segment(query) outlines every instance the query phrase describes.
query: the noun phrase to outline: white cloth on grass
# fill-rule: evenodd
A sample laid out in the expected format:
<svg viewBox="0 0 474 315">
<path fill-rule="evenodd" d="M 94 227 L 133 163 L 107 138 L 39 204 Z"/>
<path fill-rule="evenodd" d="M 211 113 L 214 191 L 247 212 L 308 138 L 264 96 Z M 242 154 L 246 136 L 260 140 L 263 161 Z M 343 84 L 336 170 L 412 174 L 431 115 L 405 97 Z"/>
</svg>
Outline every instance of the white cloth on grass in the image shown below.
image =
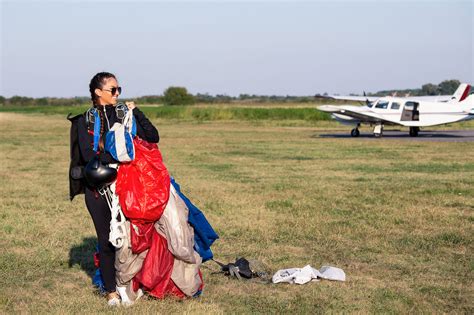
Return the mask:
<svg viewBox="0 0 474 315">
<path fill-rule="evenodd" d="M 339 268 L 335 267 L 327 266 L 322 266 L 320 270 L 313 268 L 309 265 L 302 268 L 295 268 L 283 269 L 278 271 L 273 275 L 272 280 L 273 283 L 277 283 L 284 282 L 289 283 L 304 284 L 311 281 L 318 281 L 319 278 L 328 280 L 341 281 L 345 281 L 345 274 L 343 270 Z"/>
</svg>

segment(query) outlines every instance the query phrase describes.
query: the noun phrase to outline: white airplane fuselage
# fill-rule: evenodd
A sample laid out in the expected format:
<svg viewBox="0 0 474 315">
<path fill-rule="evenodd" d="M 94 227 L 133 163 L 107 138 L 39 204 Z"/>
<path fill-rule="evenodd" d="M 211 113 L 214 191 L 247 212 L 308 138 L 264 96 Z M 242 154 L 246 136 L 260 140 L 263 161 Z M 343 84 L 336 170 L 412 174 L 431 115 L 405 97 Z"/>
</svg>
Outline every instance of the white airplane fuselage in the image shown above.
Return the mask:
<svg viewBox="0 0 474 315">
<path fill-rule="evenodd" d="M 383 125 L 399 125 L 409 127 L 411 136 L 417 136 L 421 127 L 433 126 L 458 122 L 467 120 L 474 119 L 474 94 L 469 94 L 471 86 L 466 83 L 461 83 L 453 95 L 410 97 L 389 97 L 373 98 L 352 96 L 327 96 L 328 99 L 351 100 L 360 101 L 364 98 L 366 98 L 366 105 L 362 106 L 344 105 L 340 106 L 332 105 L 326 105 L 318 106 L 319 110 L 329 113 L 337 120 L 342 123 L 357 126 L 351 131 L 351 135 L 357 137 L 359 133 L 358 127 L 362 124 L 366 124 L 375 125 L 374 131 L 374 135 L 381 136 L 383 132 Z"/>
<path fill-rule="evenodd" d="M 340 106 L 341 112 L 344 110 L 352 112 L 356 112 L 367 116 L 368 121 L 374 120 L 375 123 L 378 120 L 410 127 L 424 127 L 452 123 L 472 119 L 474 119 L 474 106 L 473 95 L 472 95 L 462 102 L 451 103 L 449 102 L 408 101 L 402 98 L 388 97 L 381 98 L 370 108 L 367 106 Z M 354 123 L 361 120 L 348 115 L 332 113 L 336 119 Z"/>
<path fill-rule="evenodd" d="M 318 109 L 325 112 L 331 113 L 334 118 L 340 122 L 346 124 L 359 126 L 361 124 L 377 125 L 382 126 L 379 132 L 380 135 L 383 130 L 383 125 L 399 125 L 408 127 L 417 135 L 419 128 L 452 123 L 474 119 L 474 95 L 470 95 L 461 102 L 456 100 L 444 102 L 413 100 L 407 98 L 387 97 L 381 98 L 374 102 L 364 106 L 343 105 L 341 106 L 327 105 L 319 106 Z M 378 133 L 374 130 L 374 134 Z"/>
</svg>

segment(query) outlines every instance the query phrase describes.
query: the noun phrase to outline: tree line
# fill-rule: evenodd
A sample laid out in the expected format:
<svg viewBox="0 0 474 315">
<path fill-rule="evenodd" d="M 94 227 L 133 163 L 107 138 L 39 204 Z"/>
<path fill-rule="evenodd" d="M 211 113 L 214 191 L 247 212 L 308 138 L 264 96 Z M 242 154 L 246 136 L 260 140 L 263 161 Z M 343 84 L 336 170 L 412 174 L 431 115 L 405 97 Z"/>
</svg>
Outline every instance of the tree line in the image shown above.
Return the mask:
<svg viewBox="0 0 474 315">
<path fill-rule="evenodd" d="M 238 96 L 231 96 L 223 94 L 214 95 L 197 93 L 195 96 L 189 93 L 185 87 L 179 87 L 173 86 L 166 89 L 162 95 L 153 95 L 143 96 L 131 99 L 124 99 L 124 101 L 132 100 L 140 104 L 188 105 L 199 103 L 215 104 L 222 103 L 231 103 L 235 102 L 242 103 L 272 103 L 276 102 L 281 103 L 308 103 L 318 101 L 319 94 L 312 96 L 292 96 L 288 95 L 284 96 L 270 95 L 272 96 L 249 94 L 241 94 Z M 92 102 L 89 97 L 58 98 L 50 97 L 35 98 L 20 96 L 15 96 L 8 98 L 0 96 L 0 105 L 7 106 L 65 106 L 88 105 Z M 460 80 L 445 80 L 438 84 L 428 83 L 417 89 L 408 89 L 386 90 L 366 94 L 372 96 L 380 96 L 397 94 L 399 96 L 411 95 L 412 96 L 437 95 L 452 95 L 460 84 Z"/>
<path fill-rule="evenodd" d="M 379 95 L 381 96 L 397 94 L 399 96 L 403 96 L 407 95 L 414 96 L 424 96 L 447 95 L 452 95 L 456 90 L 461 83 L 459 80 L 445 80 L 438 84 L 427 83 L 421 86 L 423 87 L 416 89 L 401 89 L 387 90 L 379 91 L 375 93 L 369 95 Z"/>
</svg>

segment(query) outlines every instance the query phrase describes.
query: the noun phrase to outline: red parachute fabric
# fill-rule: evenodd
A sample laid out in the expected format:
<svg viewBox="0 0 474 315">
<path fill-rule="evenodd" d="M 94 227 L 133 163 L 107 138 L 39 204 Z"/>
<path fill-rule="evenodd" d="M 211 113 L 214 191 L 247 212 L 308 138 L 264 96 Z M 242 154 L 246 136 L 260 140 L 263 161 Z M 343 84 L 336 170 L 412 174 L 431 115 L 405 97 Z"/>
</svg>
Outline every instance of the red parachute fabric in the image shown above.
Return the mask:
<svg viewBox="0 0 474 315">
<path fill-rule="evenodd" d="M 151 247 L 153 241 L 153 237 L 154 223 L 144 223 L 133 221 L 130 227 L 130 240 L 132 252 L 135 254 L 138 254 Z"/>
<path fill-rule="evenodd" d="M 134 281 L 142 285 L 144 289 L 157 298 L 162 298 L 166 295 L 173 295 L 183 299 L 186 295 L 175 285 L 171 278 L 174 262 L 174 257 L 170 251 L 169 251 L 166 239 L 162 236 L 153 228 L 150 232 L 152 235 L 151 247 L 150 247 L 143 264 L 142 268 L 139 273 L 134 276 Z"/>
<path fill-rule="evenodd" d="M 134 141 L 135 151 L 135 159 L 129 163 L 120 165 L 116 183 L 116 190 L 122 210 L 126 218 L 131 222 L 130 233 L 132 252 L 139 253 L 148 249 L 142 268 L 135 276 L 133 280 L 133 286 L 135 291 L 140 287 L 148 291 L 150 295 L 159 298 L 171 295 L 181 298 L 187 297 L 176 285 L 171 278 L 175 258 L 168 248 L 167 240 L 156 231 L 154 224 L 161 216 L 168 202 L 170 191 L 170 176 L 162 161 L 162 157 L 157 145 L 149 143 L 136 137 Z"/>
<path fill-rule="evenodd" d="M 133 140 L 135 148 L 135 158 L 132 162 L 125 164 L 121 164 L 118 170 L 118 174 L 116 184 L 116 194 L 118 195 L 121 207 L 124 214 L 130 221 L 150 222 L 154 222 L 160 218 L 167 204 L 169 198 L 170 178 L 168 171 L 163 163 L 161 154 L 156 144 L 149 143 L 137 137 Z"/>
<path fill-rule="evenodd" d="M 100 267 L 100 255 L 98 251 L 96 252 L 95 252 L 93 256 L 94 264 L 95 267 L 98 268 Z"/>
</svg>

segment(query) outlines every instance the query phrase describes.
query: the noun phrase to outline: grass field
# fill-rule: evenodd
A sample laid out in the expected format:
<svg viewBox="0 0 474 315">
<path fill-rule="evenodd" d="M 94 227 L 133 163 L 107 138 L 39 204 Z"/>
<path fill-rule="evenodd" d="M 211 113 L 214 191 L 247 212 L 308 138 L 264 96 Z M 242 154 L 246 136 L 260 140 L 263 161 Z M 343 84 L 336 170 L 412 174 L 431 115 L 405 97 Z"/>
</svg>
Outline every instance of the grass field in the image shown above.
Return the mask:
<svg viewBox="0 0 474 315">
<path fill-rule="evenodd" d="M 140 107 L 149 118 L 172 119 L 178 120 L 197 121 L 235 120 L 239 121 L 276 120 L 297 120 L 309 122 L 331 120 L 329 114 L 314 110 L 315 104 L 300 103 L 288 104 L 271 103 L 263 106 L 256 104 L 235 104 L 231 105 L 227 104 L 199 104 L 192 106 L 171 106 L 153 105 Z M 34 113 L 43 114 L 60 114 L 65 115 L 69 113 L 76 114 L 81 113 L 87 110 L 88 106 L 0 106 L 0 112 Z"/>
<path fill-rule="evenodd" d="M 223 121 L 201 122 L 153 119 L 161 134 L 160 147 L 169 170 L 181 185 L 183 192 L 203 210 L 221 238 L 213 248 L 216 258 L 227 263 L 238 256 L 259 259 L 275 271 L 281 268 L 330 265 L 344 269 L 348 278 L 345 283 L 324 281 L 302 285 L 277 285 L 237 281 L 215 273 L 218 269 L 211 261 L 202 267 L 206 287 L 201 298 L 186 301 L 142 299 L 131 310 L 137 313 L 407 313 L 474 313 L 473 295 L 474 152 L 472 143 L 424 142 L 413 141 L 317 138 L 318 134 L 329 128 L 348 132 L 347 128 L 331 122 L 265 121 Z M 101 313 L 109 311 L 103 298 L 93 292 L 90 275 L 93 271 L 92 256 L 95 245 L 95 232 L 81 195 L 70 203 L 68 196 L 69 122 L 61 115 L 51 115 L 0 113 L 0 309 L 0 313 Z"/>
</svg>

